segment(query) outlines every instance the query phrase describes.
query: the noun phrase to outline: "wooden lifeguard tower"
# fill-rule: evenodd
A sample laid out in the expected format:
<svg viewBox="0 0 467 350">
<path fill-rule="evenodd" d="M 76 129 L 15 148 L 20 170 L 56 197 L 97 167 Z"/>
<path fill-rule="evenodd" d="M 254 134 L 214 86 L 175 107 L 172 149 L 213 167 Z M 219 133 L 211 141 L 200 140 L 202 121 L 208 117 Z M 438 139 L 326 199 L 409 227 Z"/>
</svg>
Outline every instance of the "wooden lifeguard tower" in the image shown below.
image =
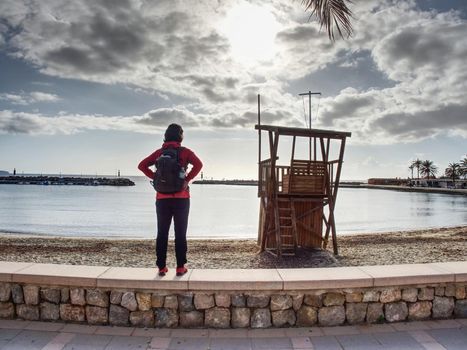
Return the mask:
<svg viewBox="0 0 467 350">
<path fill-rule="evenodd" d="M 258 242 L 262 251 L 266 250 L 276 256 L 295 255 L 297 247 L 308 248 L 326 248 L 331 233 L 334 253 L 338 254 L 334 214 L 345 147 L 346 138 L 351 136 L 351 132 L 345 132 L 304 128 L 285 127 L 273 125 L 261 125 L 260 119 L 259 96 L 258 97 L 258 123 L 255 127 L 259 134 L 259 157 L 258 196 L 260 200 L 260 212 L 258 236 Z M 278 159 L 279 137 L 292 137 L 292 147 L 291 156 L 287 163 L 279 166 Z M 309 159 L 295 159 L 295 153 L 297 138 L 304 138 L 309 140 Z M 269 158 L 261 161 L 261 132 L 267 132 L 269 143 Z"/>
</svg>

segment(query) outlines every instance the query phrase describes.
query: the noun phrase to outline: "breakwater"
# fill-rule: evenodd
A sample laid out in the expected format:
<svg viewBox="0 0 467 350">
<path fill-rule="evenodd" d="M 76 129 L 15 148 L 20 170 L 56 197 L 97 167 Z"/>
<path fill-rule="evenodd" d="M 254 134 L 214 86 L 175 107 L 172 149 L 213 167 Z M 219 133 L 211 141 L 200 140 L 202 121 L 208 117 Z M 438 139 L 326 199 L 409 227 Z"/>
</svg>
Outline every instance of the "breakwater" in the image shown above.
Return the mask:
<svg viewBox="0 0 467 350">
<path fill-rule="evenodd" d="M 0 178 L 0 184 L 32 185 L 70 185 L 93 186 L 135 186 L 134 182 L 127 178 L 116 178 L 94 177 L 72 177 L 50 176 L 4 176 Z"/>
<path fill-rule="evenodd" d="M 192 183 L 194 184 L 198 184 L 217 185 L 238 185 L 253 186 L 257 186 L 259 181 L 255 180 L 196 180 Z M 340 185 L 342 187 L 359 187 L 364 184 L 361 182 L 341 182 Z"/>
<path fill-rule="evenodd" d="M 198 184 L 219 185 L 236 185 L 253 186 L 257 186 L 259 181 L 255 180 L 197 180 L 192 182 L 194 183 L 192 184 Z"/>
</svg>

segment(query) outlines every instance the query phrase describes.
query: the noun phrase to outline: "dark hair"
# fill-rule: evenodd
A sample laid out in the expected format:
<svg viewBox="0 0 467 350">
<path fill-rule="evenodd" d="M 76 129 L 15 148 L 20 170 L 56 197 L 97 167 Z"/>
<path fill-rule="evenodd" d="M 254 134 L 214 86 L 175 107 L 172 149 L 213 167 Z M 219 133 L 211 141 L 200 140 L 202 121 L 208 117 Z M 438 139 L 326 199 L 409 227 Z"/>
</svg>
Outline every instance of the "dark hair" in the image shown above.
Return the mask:
<svg viewBox="0 0 467 350">
<path fill-rule="evenodd" d="M 174 123 L 169 125 L 165 133 L 164 138 L 164 142 L 171 142 L 169 141 L 181 142 L 183 138 L 183 130 L 181 126 L 177 124 Z"/>
</svg>

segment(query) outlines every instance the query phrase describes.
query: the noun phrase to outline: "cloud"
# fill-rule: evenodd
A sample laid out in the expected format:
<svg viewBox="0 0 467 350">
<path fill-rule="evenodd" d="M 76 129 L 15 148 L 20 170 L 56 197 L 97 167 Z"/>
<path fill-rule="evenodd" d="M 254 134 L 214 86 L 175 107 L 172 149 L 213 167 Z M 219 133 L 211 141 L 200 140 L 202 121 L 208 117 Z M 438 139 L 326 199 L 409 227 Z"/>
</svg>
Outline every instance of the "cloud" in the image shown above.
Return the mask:
<svg viewBox="0 0 467 350">
<path fill-rule="evenodd" d="M 0 100 L 6 101 L 12 104 L 17 105 L 26 105 L 28 104 L 27 100 L 24 96 L 15 94 L 7 93 L 4 93 L 0 94 Z"/>
<path fill-rule="evenodd" d="M 246 112 L 240 115 L 232 113 L 228 113 L 216 118 L 212 119 L 209 124 L 213 127 L 231 128 L 232 127 L 253 127 L 256 123 L 257 125 L 258 117 L 257 113 L 250 112 Z M 270 111 L 261 113 L 261 120 L 262 124 L 278 124 L 283 123 L 291 119 L 292 115 L 289 111 L 283 110 L 270 110 Z"/>
<path fill-rule="evenodd" d="M 430 137 L 436 135 L 445 130 L 459 131 L 463 130 L 467 137 L 467 105 L 448 104 L 435 110 L 421 111 L 412 114 L 408 113 L 397 113 L 385 115 L 371 122 L 370 128 L 377 133 L 381 133 L 388 134 L 401 141 L 418 141 L 426 137 Z"/>
<path fill-rule="evenodd" d="M 60 115 L 56 117 L 47 117 L 40 114 L 33 113 L 17 112 L 6 110 L 0 111 L 0 134 L 20 134 L 41 135 L 72 134 L 88 130 L 127 130 L 138 131 L 133 122 L 128 119 L 117 117 L 109 117 L 85 115 Z"/>
<path fill-rule="evenodd" d="M 159 132 L 167 127 L 171 123 L 179 123 L 185 128 L 197 129 L 253 127 L 257 122 L 257 114 L 252 112 L 246 112 L 239 114 L 231 112 L 215 116 L 209 116 L 203 113 L 194 113 L 183 106 L 178 106 L 171 108 L 161 108 L 149 111 L 141 115 L 125 117 L 116 116 L 70 114 L 62 112 L 57 116 L 51 117 L 36 113 L 17 112 L 9 110 L 0 111 L 0 134 L 20 134 L 43 135 L 73 134 L 93 130 L 115 130 L 150 134 Z M 287 110 L 270 110 L 262 113 L 262 124 L 286 123 L 295 126 L 297 122 Z"/>
<path fill-rule="evenodd" d="M 20 132 L 27 130 L 28 120 L 45 133 L 67 133 L 96 128 L 152 132 L 170 119 L 191 127 L 234 128 L 250 128 L 256 121 L 256 94 L 261 93 L 264 122 L 299 126 L 298 118 L 302 115 L 301 102 L 289 87 L 300 79 L 312 87 L 316 82 L 305 79 L 326 67 L 335 67 L 332 77 L 338 81 L 340 69 L 348 70 L 358 65 L 357 76 L 369 61 L 367 69 L 377 68 L 380 74 L 392 80 L 392 85 L 366 89 L 344 88 L 335 96 L 328 96 L 321 99 L 319 116 L 315 126 L 353 131 L 352 143 L 373 143 L 414 142 L 443 133 L 465 134 L 465 123 L 462 119 L 467 88 L 467 22 L 456 12 L 420 11 L 414 1 L 360 1 L 353 4 L 355 35 L 347 41 L 330 42 L 315 21 L 309 21 L 300 4 L 287 4 L 280 0 L 258 1 L 255 5 L 267 4 L 281 28 L 275 38 L 276 52 L 272 59 L 245 66 L 233 55 L 229 37 L 220 30 L 228 10 L 245 2 L 241 0 L 217 2 L 205 0 L 189 3 L 174 0 L 154 1 L 104 0 L 95 2 L 29 1 L 4 0 L 0 4 L 0 31 L 7 52 L 30 63 L 44 74 L 109 84 L 122 84 L 161 95 L 182 97 L 189 101 L 186 105 L 155 109 L 144 114 L 132 117 L 106 116 L 60 116 L 55 119 L 40 115 L 18 115 L 18 121 L 4 119 L 3 131 Z M 0 98 L 18 106 L 41 102 L 55 102 L 58 95 L 2 94 Z"/>
<path fill-rule="evenodd" d="M 320 114 L 320 122 L 324 125 L 333 125 L 335 120 L 342 119 L 347 119 L 358 118 L 365 114 L 364 110 L 371 113 L 374 109 L 375 97 L 373 93 L 361 93 L 354 89 L 345 89 L 335 98 L 331 102 L 328 98 L 329 102 Z"/>
<path fill-rule="evenodd" d="M 0 93 L 0 100 L 6 101 L 14 105 L 22 105 L 24 106 L 40 102 L 55 102 L 61 100 L 57 95 L 41 92 L 36 91 L 28 93 L 22 92 L 18 94 L 12 93 Z"/>
<path fill-rule="evenodd" d="M 58 116 L 52 117 L 46 116 L 39 113 L 33 113 L 17 112 L 9 110 L 0 111 L 0 134 L 20 134 L 43 135 L 73 134 L 83 132 L 90 130 L 106 130 L 110 131 L 115 130 L 142 133 L 157 133 L 166 128 L 169 123 L 178 123 L 188 128 L 196 128 L 204 125 L 206 119 L 201 115 L 197 115 L 189 111 L 183 107 L 177 107 L 173 108 L 162 108 L 150 111 L 141 115 L 125 117 L 117 116 L 70 114 L 62 111 Z"/>
<path fill-rule="evenodd" d="M 154 110 L 147 113 L 139 119 L 136 119 L 136 123 L 151 126 L 158 128 L 163 128 L 167 127 L 168 123 L 175 123 L 183 125 L 185 127 L 197 127 L 202 125 L 202 120 L 191 112 L 184 108 L 162 108 L 160 109 Z"/>
</svg>

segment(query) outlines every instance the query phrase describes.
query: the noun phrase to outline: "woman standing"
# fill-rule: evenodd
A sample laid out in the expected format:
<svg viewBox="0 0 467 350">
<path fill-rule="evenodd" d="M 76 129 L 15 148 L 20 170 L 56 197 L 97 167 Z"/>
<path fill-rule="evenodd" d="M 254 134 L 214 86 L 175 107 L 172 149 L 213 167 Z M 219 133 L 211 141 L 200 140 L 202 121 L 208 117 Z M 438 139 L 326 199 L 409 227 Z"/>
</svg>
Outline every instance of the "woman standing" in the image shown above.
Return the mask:
<svg viewBox="0 0 467 350">
<path fill-rule="evenodd" d="M 166 129 L 163 146 L 154 152 L 139 163 L 138 168 L 155 183 L 156 191 L 157 234 L 156 245 L 156 263 L 158 267 L 160 276 L 164 276 L 168 271 L 166 264 L 167 249 L 169 230 L 173 217 L 175 236 L 175 246 L 177 265 L 176 273 L 179 277 L 187 272 L 186 263 L 187 243 L 186 236 L 190 203 L 190 194 L 188 184 L 201 171 L 202 163 L 191 149 L 180 146 L 183 139 L 183 128 L 177 124 L 172 124 Z M 172 166 L 168 166 L 169 162 L 178 163 L 177 174 L 171 174 Z M 169 183 L 175 183 L 181 178 L 180 185 L 171 188 L 163 185 Z M 186 174 L 188 164 L 192 165 L 191 170 Z M 154 165 L 156 166 L 156 173 L 149 168 Z"/>
</svg>

